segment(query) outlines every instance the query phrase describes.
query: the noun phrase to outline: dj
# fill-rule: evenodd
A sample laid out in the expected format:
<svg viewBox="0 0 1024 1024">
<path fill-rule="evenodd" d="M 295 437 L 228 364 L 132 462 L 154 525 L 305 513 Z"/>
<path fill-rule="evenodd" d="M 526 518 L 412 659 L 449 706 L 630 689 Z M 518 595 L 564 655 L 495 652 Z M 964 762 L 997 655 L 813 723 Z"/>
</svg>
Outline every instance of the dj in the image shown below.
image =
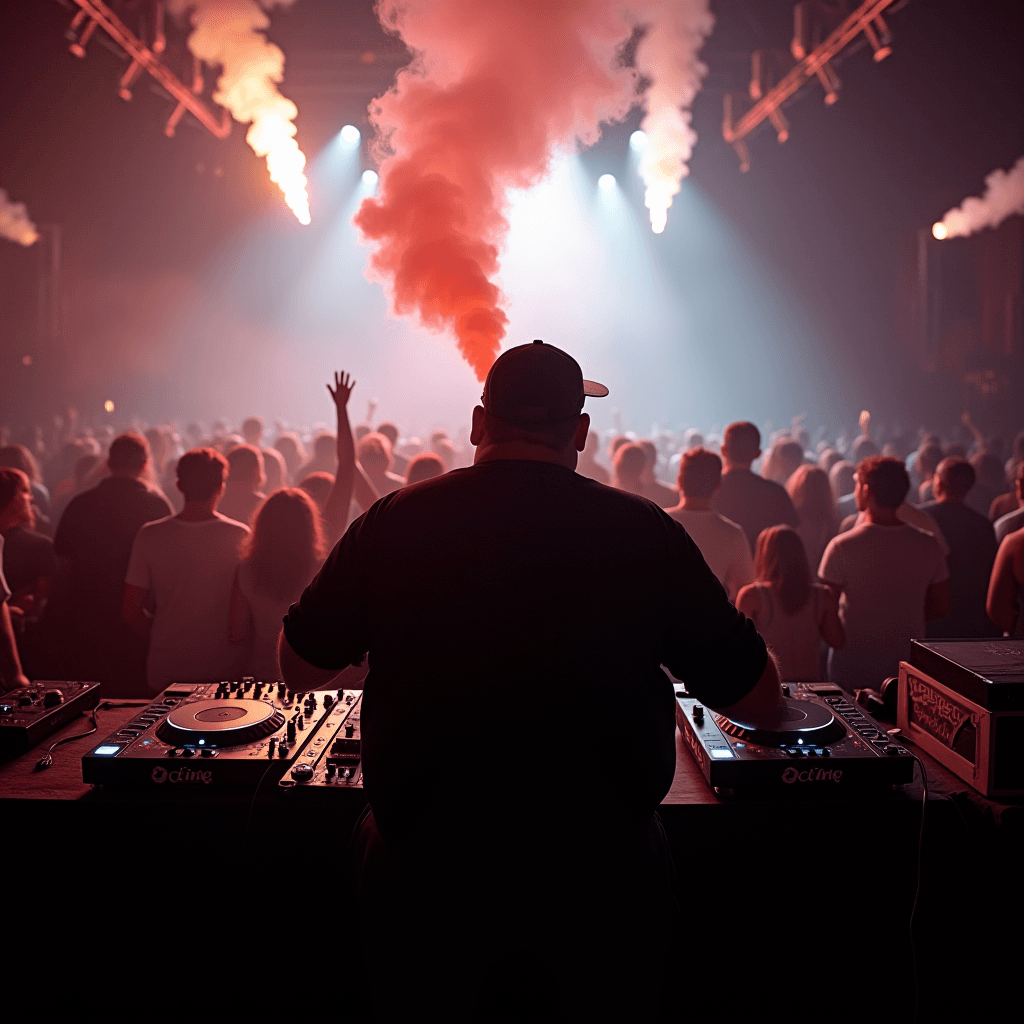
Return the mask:
<svg viewBox="0 0 1024 1024">
<path fill-rule="evenodd" d="M 508 350 L 492 365 L 471 422 L 475 465 L 386 495 L 352 525 L 285 620 L 279 651 L 283 675 L 291 690 L 323 688 L 345 667 L 370 657 L 362 714 L 364 784 L 372 811 L 358 833 L 364 936 L 377 983 L 371 991 L 383 1016 L 475 1016 L 530 1002 L 537 985 L 570 1016 L 648 1018 L 671 915 L 670 862 L 655 811 L 674 779 L 674 691 L 663 664 L 699 699 L 732 717 L 768 725 L 780 701 L 779 674 L 753 624 L 735 609 L 685 530 L 652 502 L 575 474 L 590 426 L 583 399 L 608 395 L 607 387 L 584 380 L 577 361 L 556 347 L 536 342 Z"/>
</svg>

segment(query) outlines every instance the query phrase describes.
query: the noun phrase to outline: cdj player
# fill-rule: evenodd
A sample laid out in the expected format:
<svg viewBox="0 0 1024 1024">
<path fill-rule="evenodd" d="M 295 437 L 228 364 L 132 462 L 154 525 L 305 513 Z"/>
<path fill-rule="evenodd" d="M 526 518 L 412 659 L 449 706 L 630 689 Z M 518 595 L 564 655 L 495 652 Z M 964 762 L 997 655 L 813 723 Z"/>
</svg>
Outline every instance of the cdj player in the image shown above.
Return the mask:
<svg viewBox="0 0 1024 1024">
<path fill-rule="evenodd" d="M 828 683 L 799 683 L 783 686 L 784 708 L 778 728 L 770 730 L 759 729 L 706 709 L 684 691 L 677 690 L 676 721 L 685 744 L 710 785 L 721 795 L 752 790 L 789 794 L 837 795 L 850 789 L 908 783 L 913 779 L 914 755 L 854 704 L 838 686 Z"/>
<path fill-rule="evenodd" d="M 240 681 L 203 684 L 180 684 L 167 687 L 143 711 L 83 757 L 84 782 L 168 788 L 256 786 L 268 775 L 279 778 L 293 763 L 322 720 L 329 716 L 337 700 L 332 693 L 310 694 L 303 699 L 289 694 L 283 684 L 264 684 L 249 678 Z"/>
</svg>

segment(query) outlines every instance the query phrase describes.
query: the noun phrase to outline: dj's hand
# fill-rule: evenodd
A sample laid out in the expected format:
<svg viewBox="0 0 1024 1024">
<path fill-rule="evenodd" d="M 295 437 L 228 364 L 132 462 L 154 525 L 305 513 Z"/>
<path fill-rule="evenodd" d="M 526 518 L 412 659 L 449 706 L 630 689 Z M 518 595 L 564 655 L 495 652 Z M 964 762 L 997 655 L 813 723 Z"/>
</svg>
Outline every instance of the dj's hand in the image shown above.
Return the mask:
<svg viewBox="0 0 1024 1024">
<path fill-rule="evenodd" d="M 770 652 L 764 671 L 752 690 L 742 699 L 729 707 L 714 709 L 729 719 L 751 726 L 768 729 L 778 728 L 785 705 L 782 692 L 780 675 L 774 658 Z"/>
</svg>

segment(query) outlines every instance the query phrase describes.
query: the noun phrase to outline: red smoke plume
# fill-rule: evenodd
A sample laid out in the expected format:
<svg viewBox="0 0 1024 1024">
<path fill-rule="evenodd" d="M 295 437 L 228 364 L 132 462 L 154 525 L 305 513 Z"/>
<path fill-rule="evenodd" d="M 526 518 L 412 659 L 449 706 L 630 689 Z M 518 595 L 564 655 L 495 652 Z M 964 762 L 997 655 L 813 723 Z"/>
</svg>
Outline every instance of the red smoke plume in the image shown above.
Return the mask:
<svg viewBox="0 0 1024 1024">
<path fill-rule="evenodd" d="M 617 48 L 631 33 L 620 2 L 596 0 L 378 0 L 378 15 L 384 27 L 399 34 L 416 58 L 398 75 L 394 88 L 371 105 L 371 119 L 388 154 L 381 164 L 378 197 L 363 201 L 354 222 L 376 249 L 370 256 L 370 273 L 390 284 L 393 307 L 397 314 L 416 313 L 427 328 L 454 331 L 459 349 L 482 381 L 498 352 L 508 320 L 502 307 L 503 297 L 493 279 L 499 267 L 499 251 L 507 233 L 508 189 L 531 187 L 544 177 L 552 154 L 578 139 L 589 145 L 598 139 L 600 122 L 623 118 L 634 99 L 635 72 L 618 64 Z"/>
</svg>

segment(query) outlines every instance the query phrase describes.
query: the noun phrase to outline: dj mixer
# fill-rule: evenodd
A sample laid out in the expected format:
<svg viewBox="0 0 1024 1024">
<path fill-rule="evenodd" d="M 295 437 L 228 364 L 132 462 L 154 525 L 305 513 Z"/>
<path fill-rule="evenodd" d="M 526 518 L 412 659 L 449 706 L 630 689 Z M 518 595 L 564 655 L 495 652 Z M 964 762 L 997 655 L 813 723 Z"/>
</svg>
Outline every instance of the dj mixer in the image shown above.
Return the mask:
<svg viewBox="0 0 1024 1024">
<path fill-rule="evenodd" d="M 360 721 L 362 690 L 339 690 L 337 701 L 320 722 L 312 736 L 288 772 L 280 779 L 279 786 L 286 788 L 300 786 L 309 789 L 330 789 L 359 788 L 361 784 L 361 742 Z"/>
</svg>

